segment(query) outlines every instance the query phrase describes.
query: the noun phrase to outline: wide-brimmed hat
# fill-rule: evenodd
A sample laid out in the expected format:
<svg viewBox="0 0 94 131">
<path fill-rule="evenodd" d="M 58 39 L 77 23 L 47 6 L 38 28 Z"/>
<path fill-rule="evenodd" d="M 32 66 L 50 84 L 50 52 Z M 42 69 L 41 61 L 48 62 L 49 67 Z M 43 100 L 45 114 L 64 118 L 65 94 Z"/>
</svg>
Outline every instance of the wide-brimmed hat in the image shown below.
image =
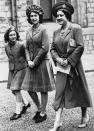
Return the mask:
<svg viewBox="0 0 94 131">
<path fill-rule="evenodd" d="M 52 13 L 54 17 L 55 16 L 56 18 L 57 14 L 57 11 L 60 9 L 64 10 L 64 11 L 69 13 L 71 16 L 74 12 L 74 9 L 72 5 L 70 3 L 69 4 L 67 0 L 63 0 L 62 2 L 59 2 L 54 5 L 52 9 Z"/>
</svg>

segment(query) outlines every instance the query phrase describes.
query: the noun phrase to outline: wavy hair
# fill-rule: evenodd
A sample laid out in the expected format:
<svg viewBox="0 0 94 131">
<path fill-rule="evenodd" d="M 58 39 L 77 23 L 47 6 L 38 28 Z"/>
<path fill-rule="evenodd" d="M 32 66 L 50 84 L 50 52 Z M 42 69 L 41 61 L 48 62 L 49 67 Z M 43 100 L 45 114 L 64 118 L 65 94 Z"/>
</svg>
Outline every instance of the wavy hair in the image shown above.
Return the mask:
<svg viewBox="0 0 94 131">
<path fill-rule="evenodd" d="M 33 24 L 30 18 L 31 11 L 32 12 L 34 12 L 38 14 L 39 16 L 39 23 L 42 23 L 43 21 L 43 13 L 44 15 L 43 9 L 39 6 L 35 5 L 31 5 L 27 7 L 26 12 L 27 19 L 28 23 Z"/>
<path fill-rule="evenodd" d="M 15 31 L 17 36 L 17 39 L 15 40 L 19 40 L 20 37 L 18 32 L 16 28 L 14 26 L 10 26 L 12 27 L 9 27 L 6 31 L 4 35 L 4 40 L 6 43 L 9 42 L 9 34 L 11 31 Z"/>
</svg>

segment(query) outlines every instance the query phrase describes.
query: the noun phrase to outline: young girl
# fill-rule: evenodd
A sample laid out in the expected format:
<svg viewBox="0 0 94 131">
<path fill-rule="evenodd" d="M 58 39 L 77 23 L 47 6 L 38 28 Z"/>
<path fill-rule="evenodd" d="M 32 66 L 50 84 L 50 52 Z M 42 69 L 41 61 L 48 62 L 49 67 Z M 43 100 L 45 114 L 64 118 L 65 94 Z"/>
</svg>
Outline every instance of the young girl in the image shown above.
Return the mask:
<svg viewBox="0 0 94 131">
<path fill-rule="evenodd" d="M 15 120 L 19 118 L 20 118 L 22 113 L 26 113 L 25 112 L 30 105 L 28 102 L 27 105 L 24 104 L 23 99 L 20 92 L 22 83 L 25 75 L 27 64 L 25 54 L 25 50 L 24 45 L 20 44 L 19 39 L 19 34 L 15 28 L 16 27 L 12 26 L 10 27 L 9 27 L 5 33 L 4 38 L 5 42 L 8 43 L 5 47 L 5 50 L 9 60 L 9 70 L 8 81 L 7 88 L 10 89 L 15 96 L 16 98 L 16 109 L 14 114 L 13 112 L 13 114 L 10 118 L 10 120 Z"/>
</svg>

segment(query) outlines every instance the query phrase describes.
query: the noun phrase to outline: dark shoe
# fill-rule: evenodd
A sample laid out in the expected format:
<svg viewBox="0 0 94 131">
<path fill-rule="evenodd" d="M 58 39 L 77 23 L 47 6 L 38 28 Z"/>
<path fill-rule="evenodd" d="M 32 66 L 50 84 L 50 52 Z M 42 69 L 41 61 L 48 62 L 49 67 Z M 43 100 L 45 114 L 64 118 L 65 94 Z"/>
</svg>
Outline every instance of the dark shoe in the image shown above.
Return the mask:
<svg viewBox="0 0 94 131">
<path fill-rule="evenodd" d="M 47 115 L 46 114 L 43 116 L 40 115 L 38 118 L 39 119 L 36 119 L 35 123 L 39 123 L 45 121 L 47 119 Z"/>
<path fill-rule="evenodd" d="M 37 120 L 40 115 L 40 112 L 38 110 L 32 119 L 33 120 Z"/>
<path fill-rule="evenodd" d="M 18 114 L 14 113 L 10 118 L 10 120 L 16 120 L 21 117 L 21 114 Z"/>
<path fill-rule="evenodd" d="M 23 106 L 23 108 L 21 114 L 25 114 L 27 109 L 31 106 L 30 103 L 26 106 Z"/>
</svg>

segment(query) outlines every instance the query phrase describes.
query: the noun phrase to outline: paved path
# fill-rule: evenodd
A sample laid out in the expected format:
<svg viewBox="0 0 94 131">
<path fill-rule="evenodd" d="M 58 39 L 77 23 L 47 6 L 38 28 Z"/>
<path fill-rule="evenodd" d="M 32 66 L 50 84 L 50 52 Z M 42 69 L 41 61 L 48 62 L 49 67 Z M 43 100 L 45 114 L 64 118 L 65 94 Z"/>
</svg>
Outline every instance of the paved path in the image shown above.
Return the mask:
<svg viewBox="0 0 94 131">
<path fill-rule="evenodd" d="M 55 115 L 55 113 L 53 109 L 52 108 L 52 104 L 54 97 L 54 95 L 55 91 L 49 93 L 49 98 L 47 108 L 47 113 L 48 117 L 46 121 L 39 124 L 35 124 L 32 120 L 32 118 L 36 109 L 35 105 L 34 104 L 28 95 L 25 92 L 24 95 L 30 100 L 31 106 L 31 108 L 29 108 L 25 115 L 21 116 L 23 117 L 15 121 L 10 121 L 9 118 L 12 114 L 15 108 L 15 101 L 14 97 L 9 90 L 6 89 L 6 83 L 0 83 L 0 131 L 49 131 L 49 129 L 53 126 Z M 81 117 L 81 113 L 80 108 L 76 108 L 68 110 L 69 109 L 64 109 L 62 116 L 62 130 L 60 131 L 94 131 L 94 109 L 93 107 L 88 109 L 88 112 L 90 116 L 90 122 L 88 123 L 88 127 L 87 127 L 83 129 L 78 129 L 77 126 L 80 122 Z M 90 73 L 86 73 L 86 76 L 88 83 L 90 91 L 92 97 L 93 103 L 94 105 L 94 72 L 88 72 Z M 39 96 L 40 98 L 40 95 Z"/>
</svg>

